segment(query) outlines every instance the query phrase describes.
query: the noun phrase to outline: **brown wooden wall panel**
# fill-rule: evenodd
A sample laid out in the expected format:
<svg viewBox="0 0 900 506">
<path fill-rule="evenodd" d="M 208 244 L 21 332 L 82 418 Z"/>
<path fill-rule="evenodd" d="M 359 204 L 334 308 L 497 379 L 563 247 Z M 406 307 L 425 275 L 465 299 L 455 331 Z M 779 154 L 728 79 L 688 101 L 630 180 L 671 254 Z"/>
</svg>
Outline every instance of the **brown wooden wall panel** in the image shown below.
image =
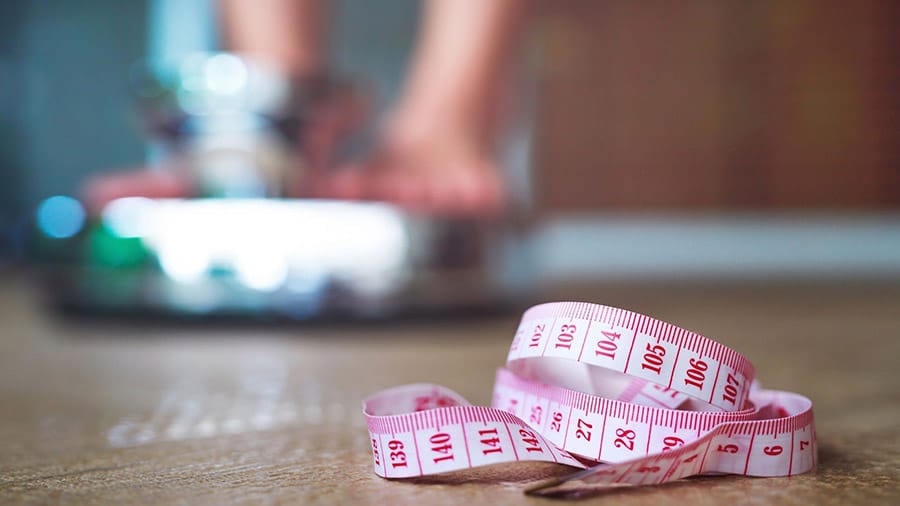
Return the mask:
<svg viewBox="0 0 900 506">
<path fill-rule="evenodd" d="M 536 152 L 538 200 L 546 211 L 597 209 L 619 210 L 808 208 L 813 209 L 898 207 L 897 144 L 891 126 L 899 102 L 891 87 L 894 67 L 889 41 L 894 36 L 889 14 L 893 8 L 888 1 L 841 2 L 837 1 L 741 2 L 736 0 L 681 3 L 623 0 L 606 2 L 578 1 L 547 3 L 537 32 L 541 48 L 540 89 Z"/>
<path fill-rule="evenodd" d="M 887 4 L 872 2 L 823 2 L 801 1 L 773 6 L 770 45 L 770 73 L 773 77 L 769 91 L 772 133 L 768 139 L 771 152 L 771 163 L 762 167 L 770 184 L 773 205 L 788 207 L 801 206 L 828 207 L 832 206 L 875 207 L 887 203 L 883 189 L 889 186 L 885 179 L 889 148 L 884 119 L 894 99 L 884 93 L 889 62 L 878 39 L 883 28 L 882 8 Z"/>
</svg>

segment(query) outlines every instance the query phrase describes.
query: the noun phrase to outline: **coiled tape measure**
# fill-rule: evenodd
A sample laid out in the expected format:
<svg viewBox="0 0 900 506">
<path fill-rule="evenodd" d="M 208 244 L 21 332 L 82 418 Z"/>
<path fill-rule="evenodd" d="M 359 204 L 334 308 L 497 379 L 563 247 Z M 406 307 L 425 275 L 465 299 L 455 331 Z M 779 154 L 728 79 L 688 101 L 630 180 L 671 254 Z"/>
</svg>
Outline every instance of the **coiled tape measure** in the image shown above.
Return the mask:
<svg viewBox="0 0 900 506">
<path fill-rule="evenodd" d="M 623 309 L 581 302 L 557 302 L 535 306 L 525 312 L 510 348 L 506 366 L 497 371 L 492 407 L 472 406 L 452 390 L 433 384 L 408 385 L 381 391 L 366 399 L 363 407 L 372 443 L 374 473 L 386 478 L 416 477 L 486 465 L 526 460 L 555 462 L 582 469 L 573 474 L 532 485 L 526 493 L 548 495 L 624 485 L 652 485 L 700 474 L 733 474 L 753 476 L 788 476 L 808 472 L 817 465 L 816 439 L 811 400 L 794 393 L 760 389 L 754 381 L 754 367 L 743 355 L 710 339 L 668 323 Z"/>
</svg>

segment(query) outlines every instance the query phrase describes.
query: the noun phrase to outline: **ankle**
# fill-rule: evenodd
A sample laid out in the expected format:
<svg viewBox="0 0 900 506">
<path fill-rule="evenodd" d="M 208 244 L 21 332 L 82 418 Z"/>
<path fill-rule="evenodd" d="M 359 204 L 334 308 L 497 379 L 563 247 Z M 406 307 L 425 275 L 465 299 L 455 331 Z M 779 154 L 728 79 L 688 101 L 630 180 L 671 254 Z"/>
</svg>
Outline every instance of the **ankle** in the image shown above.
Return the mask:
<svg viewBox="0 0 900 506">
<path fill-rule="evenodd" d="M 484 153 L 492 149 L 495 137 L 490 126 L 489 118 L 483 113 L 461 104 L 455 100 L 440 101 L 403 99 L 391 112 L 383 128 L 384 140 L 392 145 L 407 146 L 439 142 L 443 144 Z"/>
</svg>

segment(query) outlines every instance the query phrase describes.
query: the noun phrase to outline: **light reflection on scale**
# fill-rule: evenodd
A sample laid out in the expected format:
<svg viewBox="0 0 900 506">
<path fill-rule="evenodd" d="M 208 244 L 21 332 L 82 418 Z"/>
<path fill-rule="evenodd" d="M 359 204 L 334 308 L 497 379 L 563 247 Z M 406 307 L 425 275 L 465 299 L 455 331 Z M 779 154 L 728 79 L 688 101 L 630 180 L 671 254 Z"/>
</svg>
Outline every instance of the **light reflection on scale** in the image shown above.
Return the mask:
<svg viewBox="0 0 900 506">
<path fill-rule="evenodd" d="M 157 254 L 162 271 L 174 281 L 187 284 L 199 282 L 216 270 L 232 271 L 238 281 L 248 288 L 266 292 L 284 288 L 296 291 L 313 290 L 324 281 L 325 273 L 353 280 L 361 286 L 377 290 L 382 283 L 392 284 L 402 277 L 408 251 L 408 237 L 401 218 L 395 210 L 381 204 L 359 204 L 317 201 L 237 200 L 155 201 L 143 198 L 126 198 L 113 202 L 103 214 L 104 224 L 120 238 L 138 237 Z"/>
</svg>

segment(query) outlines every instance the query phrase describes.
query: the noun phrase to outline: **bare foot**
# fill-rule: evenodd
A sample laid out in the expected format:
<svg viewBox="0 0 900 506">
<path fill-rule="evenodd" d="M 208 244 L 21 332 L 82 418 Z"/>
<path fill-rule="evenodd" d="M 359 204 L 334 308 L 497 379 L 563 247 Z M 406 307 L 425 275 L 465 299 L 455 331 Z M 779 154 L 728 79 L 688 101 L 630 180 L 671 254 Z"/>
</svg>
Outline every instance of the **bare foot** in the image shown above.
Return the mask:
<svg viewBox="0 0 900 506">
<path fill-rule="evenodd" d="M 443 124 L 446 122 L 397 117 L 387 127 L 381 143 L 373 156 L 361 162 L 342 168 L 319 181 L 316 186 L 316 196 L 336 199 L 385 201 L 414 211 L 430 214 L 453 216 L 488 216 L 497 214 L 503 209 L 505 202 L 504 186 L 499 169 L 474 128 L 467 128 L 462 124 Z"/>
<path fill-rule="evenodd" d="M 310 188 L 329 164 L 335 147 L 342 138 L 362 124 L 368 112 L 369 104 L 368 98 L 362 91 L 351 88 L 337 90 L 333 97 L 313 105 L 312 109 L 305 112 L 304 120 L 306 124 L 302 137 L 298 141 L 298 146 L 303 155 L 306 171 L 295 171 L 286 175 L 286 185 L 283 189 L 285 197 L 310 197 Z M 91 214 L 98 215 L 108 203 L 119 198 L 139 196 L 150 198 L 186 198 L 196 196 L 197 189 L 188 175 L 169 164 L 155 169 L 139 168 L 96 175 L 83 182 L 81 192 L 86 206 Z"/>
<path fill-rule="evenodd" d="M 370 200 L 388 202 L 410 210 L 426 214 L 450 216 L 494 216 L 504 209 L 505 197 L 503 181 L 483 131 L 466 120 L 446 115 L 416 113 L 397 114 L 384 130 L 382 141 L 374 154 L 361 162 L 335 171 L 324 170 L 336 141 L 347 130 L 335 118 L 323 114 L 313 130 L 316 135 L 308 135 L 303 144 L 312 170 L 293 180 L 286 189 L 288 196 L 309 196 L 347 200 Z M 97 216 L 109 202 L 119 198 L 133 196 L 153 198 L 176 198 L 192 196 L 192 184 L 184 174 L 170 167 L 157 170 L 141 169 L 97 176 L 87 181 L 82 192 L 89 212 Z"/>
</svg>

